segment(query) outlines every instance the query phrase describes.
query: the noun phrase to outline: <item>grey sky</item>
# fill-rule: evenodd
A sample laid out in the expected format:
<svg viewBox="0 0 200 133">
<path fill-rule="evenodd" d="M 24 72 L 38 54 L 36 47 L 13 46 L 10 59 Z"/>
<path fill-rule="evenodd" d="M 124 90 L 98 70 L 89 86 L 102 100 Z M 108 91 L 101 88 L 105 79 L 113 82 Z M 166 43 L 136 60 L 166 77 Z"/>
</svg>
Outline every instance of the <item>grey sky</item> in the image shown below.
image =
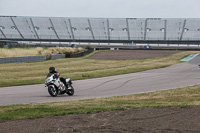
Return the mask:
<svg viewBox="0 0 200 133">
<path fill-rule="evenodd" d="M 102 18 L 106 17 L 111 18 L 200 18 L 200 0 L 0 0 L 0 15 L 17 16 L 41 16 L 46 17 L 44 16 L 51 17 L 93 17 Z"/>
</svg>

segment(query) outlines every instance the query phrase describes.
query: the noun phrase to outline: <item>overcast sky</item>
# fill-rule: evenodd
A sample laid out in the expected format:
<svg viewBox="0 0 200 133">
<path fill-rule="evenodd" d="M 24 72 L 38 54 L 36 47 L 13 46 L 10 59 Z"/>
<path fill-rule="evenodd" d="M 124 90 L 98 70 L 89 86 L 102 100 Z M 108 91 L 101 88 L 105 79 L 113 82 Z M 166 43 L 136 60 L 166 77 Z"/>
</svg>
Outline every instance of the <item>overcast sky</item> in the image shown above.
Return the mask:
<svg viewBox="0 0 200 133">
<path fill-rule="evenodd" d="M 113 18 L 200 18 L 200 0 L 0 0 L 0 15 L 13 16 L 33 16 L 54 17 L 82 17 Z"/>
</svg>

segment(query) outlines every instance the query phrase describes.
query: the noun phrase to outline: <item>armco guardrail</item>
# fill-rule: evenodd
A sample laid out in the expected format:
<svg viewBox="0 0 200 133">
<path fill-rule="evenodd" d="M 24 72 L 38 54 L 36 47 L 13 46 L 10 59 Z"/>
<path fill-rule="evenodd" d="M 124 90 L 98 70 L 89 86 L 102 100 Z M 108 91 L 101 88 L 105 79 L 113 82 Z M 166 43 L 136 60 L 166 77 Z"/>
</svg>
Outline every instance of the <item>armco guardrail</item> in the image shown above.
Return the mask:
<svg viewBox="0 0 200 133">
<path fill-rule="evenodd" d="M 36 62 L 45 61 L 46 59 L 46 55 L 42 55 L 40 56 L 30 56 L 16 57 L 1 57 L 0 60 L 0 64 L 17 63 L 21 63 L 32 62 Z"/>
<path fill-rule="evenodd" d="M 0 64 L 16 63 L 22 63 L 35 62 L 46 61 L 47 59 L 47 55 L 41 55 L 39 56 L 31 56 L 15 57 L 0 57 Z M 75 58 L 84 56 L 94 51 L 92 50 L 94 49 L 89 49 L 91 50 L 83 51 L 78 53 L 66 55 L 67 54 L 54 54 L 50 55 L 50 59 L 53 60 L 53 59 L 68 58 Z"/>
</svg>

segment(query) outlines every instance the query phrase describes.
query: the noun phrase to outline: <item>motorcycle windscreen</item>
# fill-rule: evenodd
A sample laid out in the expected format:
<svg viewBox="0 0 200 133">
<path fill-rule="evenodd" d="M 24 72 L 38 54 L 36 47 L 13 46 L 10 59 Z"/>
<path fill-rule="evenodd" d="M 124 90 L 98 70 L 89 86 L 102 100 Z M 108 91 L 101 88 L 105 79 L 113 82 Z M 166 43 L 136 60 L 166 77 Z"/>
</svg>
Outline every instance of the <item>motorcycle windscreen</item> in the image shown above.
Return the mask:
<svg viewBox="0 0 200 133">
<path fill-rule="evenodd" d="M 53 74 L 52 73 L 48 73 L 47 76 L 47 78 L 52 76 Z"/>
</svg>

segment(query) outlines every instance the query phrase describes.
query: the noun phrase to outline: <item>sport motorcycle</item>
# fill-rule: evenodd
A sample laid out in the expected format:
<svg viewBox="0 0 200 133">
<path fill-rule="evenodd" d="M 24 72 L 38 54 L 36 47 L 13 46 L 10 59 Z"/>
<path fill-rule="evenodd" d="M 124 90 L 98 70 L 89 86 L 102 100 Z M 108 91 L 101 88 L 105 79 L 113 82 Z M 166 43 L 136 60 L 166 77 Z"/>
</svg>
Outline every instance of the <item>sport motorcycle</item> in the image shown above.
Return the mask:
<svg viewBox="0 0 200 133">
<path fill-rule="evenodd" d="M 69 78 L 64 79 L 63 83 L 58 76 L 57 78 L 56 75 L 51 73 L 49 73 L 46 78 L 45 85 L 46 86 L 48 87 L 48 91 L 49 93 L 52 97 L 56 97 L 58 95 L 65 94 L 65 93 L 69 95 L 70 96 L 74 95 L 74 88 L 73 88 L 71 79 Z"/>
</svg>

